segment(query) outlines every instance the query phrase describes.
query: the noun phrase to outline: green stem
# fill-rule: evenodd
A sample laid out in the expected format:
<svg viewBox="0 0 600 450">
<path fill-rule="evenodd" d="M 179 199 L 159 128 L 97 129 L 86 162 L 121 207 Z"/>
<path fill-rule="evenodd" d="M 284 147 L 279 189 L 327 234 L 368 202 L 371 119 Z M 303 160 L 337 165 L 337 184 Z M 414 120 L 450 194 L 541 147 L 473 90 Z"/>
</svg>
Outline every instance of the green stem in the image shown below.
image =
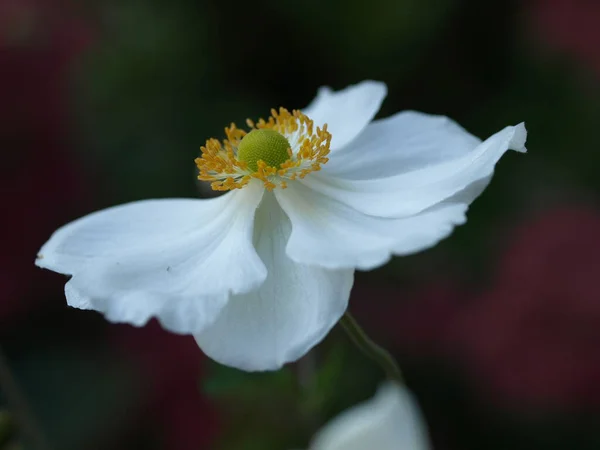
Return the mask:
<svg viewBox="0 0 600 450">
<path fill-rule="evenodd" d="M 367 356 L 376 362 L 385 372 L 388 378 L 397 381 L 402 382 L 402 377 L 400 369 L 395 360 L 389 352 L 371 340 L 350 313 L 347 311 L 340 320 L 340 324 L 354 344 Z"/>
</svg>

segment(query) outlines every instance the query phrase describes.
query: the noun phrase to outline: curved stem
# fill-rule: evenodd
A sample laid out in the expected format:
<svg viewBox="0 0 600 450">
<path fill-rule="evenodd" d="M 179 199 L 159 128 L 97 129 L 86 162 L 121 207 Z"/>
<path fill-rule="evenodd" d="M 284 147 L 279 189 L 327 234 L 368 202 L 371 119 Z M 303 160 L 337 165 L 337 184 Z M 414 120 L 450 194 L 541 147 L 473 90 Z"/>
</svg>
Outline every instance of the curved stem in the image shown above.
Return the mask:
<svg viewBox="0 0 600 450">
<path fill-rule="evenodd" d="M 354 344 L 367 356 L 376 362 L 385 372 L 388 378 L 397 381 L 402 382 L 402 377 L 400 369 L 395 360 L 389 352 L 371 340 L 350 313 L 347 311 L 340 320 L 340 324 Z"/>
</svg>

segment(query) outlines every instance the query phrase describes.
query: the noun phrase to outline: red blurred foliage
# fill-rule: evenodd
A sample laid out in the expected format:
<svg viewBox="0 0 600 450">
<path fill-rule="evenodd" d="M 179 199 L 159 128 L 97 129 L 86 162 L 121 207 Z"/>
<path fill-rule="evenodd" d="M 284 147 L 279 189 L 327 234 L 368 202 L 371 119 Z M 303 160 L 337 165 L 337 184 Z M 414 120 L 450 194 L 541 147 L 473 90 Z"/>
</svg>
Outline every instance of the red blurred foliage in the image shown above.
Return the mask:
<svg viewBox="0 0 600 450">
<path fill-rule="evenodd" d="M 504 399 L 540 407 L 567 407 L 600 408 L 600 301 L 600 213 L 593 210 L 575 209 L 559 209 L 547 213 L 519 228 L 501 263 L 494 286 L 477 300 L 455 321 L 449 341 L 465 356 L 470 366 L 489 386 L 499 400 Z"/>
<path fill-rule="evenodd" d="M 465 298 L 456 282 L 446 279 L 440 279 L 425 287 L 408 292 L 389 286 L 358 282 L 353 289 L 351 302 L 352 310 L 358 317 L 367 330 L 376 330 L 374 335 L 379 340 L 390 342 L 412 357 L 439 355 L 441 351 L 440 344 L 451 331 L 453 323 L 460 312 Z M 370 298 L 379 298 L 377 304 L 366 300 Z"/>
<path fill-rule="evenodd" d="M 490 287 L 480 295 L 466 294 L 451 282 L 438 282 L 379 315 L 373 315 L 366 322 L 387 328 L 388 337 L 382 332 L 379 337 L 392 341 L 402 353 L 411 357 L 445 359 L 467 371 L 478 389 L 494 402 L 505 406 L 534 409 L 598 409 L 600 405 L 600 237 L 600 212 L 591 209 L 565 208 L 547 212 L 515 229 Z M 381 297 L 398 298 L 398 292 L 380 292 Z"/>
<path fill-rule="evenodd" d="M 15 315 L 21 314 L 23 319 L 47 297 L 47 292 L 61 293 L 65 278 L 37 268 L 33 264 L 37 251 L 54 230 L 83 211 L 83 202 L 92 197 L 81 190 L 84 186 L 72 146 L 73 122 L 70 115 L 70 91 L 73 69 L 91 41 L 94 31 L 66 2 L 45 0 L 0 0 L 0 143 L 3 148 L 3 174 L 1 182 L 1 200 L 6 214 L 0 224 L 0 233 L 5 237 L 0 265 L 0 322 L 6 327 L 19 323 Z M 199 394 L 202 355 L 192 338 L 169 334 L 154 323 L 142 329 L 114 326 L 111 333 L 115 353 L 121 353 L 137 373 L 142 394 L 135 417 L 125 427 L 138 424 L 139 432 L 147 434 L 148 426 L 163 438 L 165 447 L 174 450 L 195 450 L 206 447 L 212 435 L 215 423 L 211 410 Z M 125 436 L 132 430 L 121 430 Z"/>
<path fill-rule="evenodd" d="M 216 432 L 218 423 L 215 409 L 200 395 L 200 383 L 203 357 L 199 348 L 192 337 L 176 335 L 165 331 L 154 321 L 143 328 L 120 326 L 113 336 L 116 349 L 128 360 L 132 362 L 139 372 L 138 378 L 141 391 L 145 393 L 142 403 L 138 405 L 140 409 L 138 421 L 145 423 L 143 428 L 156 430 L 166 444 L 165 448 L 172 450 L 196 450 L 209 447 Z"/>
<path fill-rule="evenodd" d="M 3 149 L 3 174 L 1 182 L 1 200 L 6 214 L 0 225 L 0 233 L 4 236 L 2 257 L 0 261 L 0 320 L 27 310 L 36 296 L 50 280 L 63 281 L 42 273 L 32 265 L 37 251 L 55 228 L 69 219 L 75 206 L 82 198 L 76 167 L 70 154 L 68 104 L 69 73 L 73 63 L 90 40 L 91 32 L 80 19 L 69 16 L 62 3 L 30 0 L 0 0 L 0 121 L 0 143 Z"/>
<path fill-rule="evenodd" d="M 559 51 L 571 55 L 600 76 L 600 26 L 600 3 L 596 0 L 535 0 L 530 3 L 530 15 L 532 19 L 534 28 L 542 40 L 548 45 Z"/>
</svg>

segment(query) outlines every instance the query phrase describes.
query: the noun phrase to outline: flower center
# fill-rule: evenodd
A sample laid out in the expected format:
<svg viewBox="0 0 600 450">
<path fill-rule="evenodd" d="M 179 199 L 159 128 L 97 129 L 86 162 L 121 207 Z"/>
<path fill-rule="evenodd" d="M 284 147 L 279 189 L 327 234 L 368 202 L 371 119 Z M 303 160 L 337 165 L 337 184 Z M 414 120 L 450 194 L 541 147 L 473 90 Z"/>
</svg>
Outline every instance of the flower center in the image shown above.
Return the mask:
<svg viewBox="0 0 600 450">
<path fill-rule="evenodd" d="M 271 110 L 271 115 L 267 120 L 261 119 L 257 122 L 247 120 L 249 132 L 239 128 L 233 123 L 225 129 L 226 139 L 221 141 L 213 138 L 207 140 L 205 145 L 201 147 L 201 156 L 195 160 L 199 172 L 198 179 L 211 182 L 212 189 L 222 191 L 241 189 L 253 179 L 262 181 L 267 191 L 278 187 L 284 189 L 289 181 L 303 178 L 312 172 L 319 171 L 322 165 L 327 163 L 332 134 L 327 131 L 327 123 L 321 127 L 315 126 L 313 121 L 298 110 L 290 112 L 283 107 L 278 110 Z"/>
<path fill-rule="evenodd" d="M 262 160 L 266 164 L 271 167 L 280 168 L 291 156 L 291 146 L 287 139 L 277 131 L 269 129 L 256 129 L 251 131 L 245 136 L 242 139 L 238 146 L 237 153 L 238 160 L 245 162 L 249 168 L 255 173 L 258 169 L 258 161 Z"/>
</svg>

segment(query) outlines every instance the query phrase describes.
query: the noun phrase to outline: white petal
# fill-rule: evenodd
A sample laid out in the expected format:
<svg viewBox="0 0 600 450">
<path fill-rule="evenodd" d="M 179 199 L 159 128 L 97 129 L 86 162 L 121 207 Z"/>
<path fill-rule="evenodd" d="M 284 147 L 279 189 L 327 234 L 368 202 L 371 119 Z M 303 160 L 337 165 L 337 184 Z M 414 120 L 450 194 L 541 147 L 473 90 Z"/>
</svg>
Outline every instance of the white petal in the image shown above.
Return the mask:
<svg viewBox="0 0 600 450">
<path fill-rule="evenodd" d="M 65 292 L 65 296 L 67 300 L 67 304 L 72 307 L 85 310 L 93 310 L 94 306 L 91 304 L 90 299 L 77 290 L 70 282 L 66 282 L 64 290 Z"/>
<path fill-rule="evenodd" d="M 371 216 L 362 213 L 332 198 L 313 190 L 309 186 L 291 183 L 287 189 L 277 191 L 276 195 L 282 207 L 291 220 L 292 230 L 286 250 L 291 259 L 298 262 L 334 269 L 354 267 L 365 270 L 371 269 L 385 263 L 392 254 L 405 255 L 430 247 L 450 234 L 454 226 L 464 222 L 467 206 L 463 203 L 449 201 L 441 203 L 413 217 L 396 219 Z"/>
<path fill-rule="evenodd" d="M 188 333 L 196 332 L 208 323 L 212 322 L 231 294 L 247 292 L 259 286 L 266 277 L 266 269 L 252 246 L 253 216 L 264 192 L 260 183 L 252 183 L 245 188 L 211 200 L 195 200 L 173 199 L 140 201 L 103 210 L 86 216 L 59 229 L 42 248 L 36 265 L 73 276 L 65 288 L 68 304 L 74 307 L 99 310 L 111 321 L 143 325 L 152 317 L 157 317 L 165 327 L 175 332 Z"/>
<path fill-rule="evenodd" d="M 301 111 L 316 123 L 315 124 L 322 127 L 325 122 L 328 126 L 328 131 L 332 134 L 331 151 L 341 148 L 357 137 L 379 110 L 381 104 L 387 93 L 387 87 L 383 82 L 364 81 L 358 84 L 350 86 L 340 91 L 334 92 L 328 87 L 323 87 L 319 89 L 317 96 L 310 105 Z"/>
<path fill-rule="evenodd" d="M 375 397 L 344 412 L 327 424 L 315 437 L 309 450 L 425 450 L 429 448 L 425 423 L 412 396 L 407 390 L 392 382 L 388 382 L 380 388 Z"/>
<path fill-rule="evenodd" d="M 346 204 L 366 214 L 387 217 L 407 217 L 423 211 L 463 190 L 463 200 L 468 203 L 474 200 L 493 173 L 495 164 L 508 149 L 525 152 L 526 131 L 523 124 L 507 127 L 476 146 L 474 138 L 450 122 L 422 115 L 422 119 L 431 126 L 431 135 L 421 132 L 407 139 L 407 131 L 403 126 L 402 114 L 386 121 L 384 127 L 380 121 L 368 127 L 364 134 L 351 144 L 352 149 L 334 156 L 324 167 L 323 173 L 312 174 L 303 181 L 313 188 Z M 360 156 L 365 177 L 375 177 L 367 179 L 357 179 L 361 170 L 353 165 L 352 158 Z M 376 144 L 371 147 L 364 136 L 371 137 Z M 473 183 L 477 183 L 478 189 L 468 189 Z M 372 129 L 378 132 L 372 135 Z M 385 177 L 377 178 L 381 173 Z M 388 176 L 393 171 L 396 175 Z M 336 170 L 336 162 L 340 168 Z"/>
<path fill-rule="evenodd" d="M 403 111 L 390 117 L 372 122 L 351 144 L 331 155 L 329 163 L 322 167 L 324 172 L 350 179 L 363 179 L 384 178 L 416 170 L 459 157 L 473 150 L 481 143 L 480 139 L 472 135 L 454 121 L 444 116 L 430 115 L 415 111 Z"/>
<path fill-rule="evenodd" d="M 265 194 L 256 216 L 254 240 L 257 251 L 268 269 L 267 279 L 258 290 L 242 295 L 233 296 L 223 309 L 214 323 L 196 335 L 197 342 L 206 354 L 220 363 L 249 371 L 276 370 L 286 363 L 298 359 L 319 343 L 339 319 L 346 309 L 353 280 L 353 270 L 340 270 L 334 271 L 294 263 L 285 255 L 285 247 L 290 231 L 289 220 L 278 205 L 272 194 Z"/>
</svg>

